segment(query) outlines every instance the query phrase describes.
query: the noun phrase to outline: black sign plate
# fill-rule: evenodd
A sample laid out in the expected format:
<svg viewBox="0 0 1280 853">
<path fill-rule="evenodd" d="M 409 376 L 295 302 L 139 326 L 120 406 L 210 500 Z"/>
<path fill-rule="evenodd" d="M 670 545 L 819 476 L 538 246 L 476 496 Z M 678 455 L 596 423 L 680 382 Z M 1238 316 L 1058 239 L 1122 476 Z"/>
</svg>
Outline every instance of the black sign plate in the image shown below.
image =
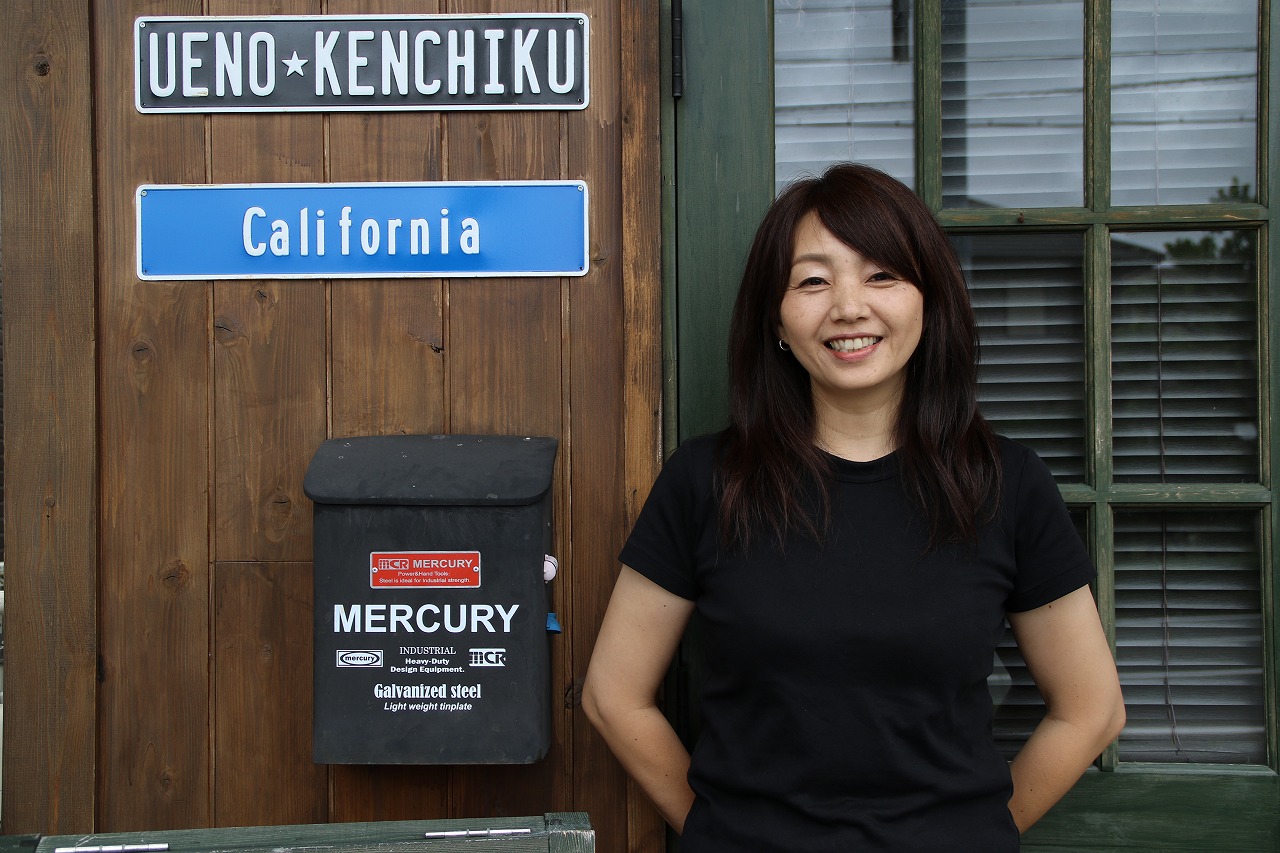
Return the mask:
<svg viewBox="0 0 1280 853">
<path fill-rule="evenodd" d="M 392 16 L 148 17 L 135 20 L 135 101 L 139 112 L 229 112 L 571 109 L 586 108 L 589 94 L 589 22 L 581 13 L 469 16 Z"/>
</svg>

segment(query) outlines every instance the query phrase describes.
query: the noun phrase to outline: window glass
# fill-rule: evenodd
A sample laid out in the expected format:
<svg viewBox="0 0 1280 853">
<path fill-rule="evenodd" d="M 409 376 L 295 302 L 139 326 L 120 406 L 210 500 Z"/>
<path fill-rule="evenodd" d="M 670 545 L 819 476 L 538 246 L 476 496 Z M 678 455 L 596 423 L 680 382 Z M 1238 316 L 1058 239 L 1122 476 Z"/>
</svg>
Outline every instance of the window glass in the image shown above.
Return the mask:
<svg viewBox="0 0 1280 853">
<path fill-rule="evenodd" d="M 775 175 L 779 187 L 800 175 L 820 173 L 830 162 L 860 161 L 879 168 L 914 187 L 914 104 L 911 44 L 911 5 L 910 0 L 775 0 Z"/>
<path fill-rule="evenodd" d="M 1210 231 L 1115 234 L 1112 241 L 1112 361 L 1114 477 L 1117 482 L 1257 482 L 1259 478 L 1258 367 L 1255 230 L 1214 230 Z"/>
<path fill-rule="evenodd" d="M 1085 362 L 1083 288 L 1083 234 L 1078 232 L 1040 232 L 1033 234 L 986 234 L 952 237 L 968 281 L 980 335 L 979 401 L 983 413 L 998 431 L 1033 448 L 1045 460 L 1059 481 L 1085 481 Z"/>
<path fill-rule="evenodd" d="M 1190 0 L 1112 0 L 1112 201 L 1113 205 L 1196 204 L 1217 200 L 1218 191 L 1234 182 L 1256 184 L 1258 0 L 1215 0 L 1212 4 Z"/>
<path fill-rule="evenodd" d="M 1115 566 L 1117 659 L 1129 719 L 1118 742 L 1121 762 L 1151 762 L 1264 764 L 1266 750 L 1258 514 L 1250 511 L 1123 511 L 1115 515 Z"/>
<path fill-rule="evenodd" d="M 944 207 L 1031 207 L 1078 206 L 1083 205 L 1083 3 L 1078 0 L 942 0 L 942 170 Z"/>
</svg>

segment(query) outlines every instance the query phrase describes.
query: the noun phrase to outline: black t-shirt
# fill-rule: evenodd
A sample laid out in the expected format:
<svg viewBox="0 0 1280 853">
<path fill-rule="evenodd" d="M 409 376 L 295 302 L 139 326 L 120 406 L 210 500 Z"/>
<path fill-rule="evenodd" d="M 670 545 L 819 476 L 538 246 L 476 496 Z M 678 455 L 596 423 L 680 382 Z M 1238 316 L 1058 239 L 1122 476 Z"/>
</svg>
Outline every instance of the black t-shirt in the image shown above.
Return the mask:
<svg viewBox="0 0 1280 853">
<path fill-rule="evenodd" d="M 620 556 L 621 561 L 673 593 L 695 602 L 704 637 L 703 731 L 694 749 L 689 777 L 696 799 L 681 840 L 685 853 L 865 851 L 1017 851 L 1019 836 L 1007 807 L 1012 790 L 1008 767 L 991 742 L 992 701 L 986 683 L 1007 612 L 1037 608 L 1089 583 L 1095 572 L 1048 469 L 1031 450 L 1002 438 L 1003 494 L 997 517 L 981 529 L 978 544 L 949 545 L 926 554 L 928 526 L 904 494 L 896 454 L 866 464 L 833 458 L 833 522 L 822 545 L 795 534 L 780 548 L 766 533 L 747 555 L 719 546 L 715 485 L 718 441 L 710 435 L 683 444 L 665 465 Z"/>
</svg>

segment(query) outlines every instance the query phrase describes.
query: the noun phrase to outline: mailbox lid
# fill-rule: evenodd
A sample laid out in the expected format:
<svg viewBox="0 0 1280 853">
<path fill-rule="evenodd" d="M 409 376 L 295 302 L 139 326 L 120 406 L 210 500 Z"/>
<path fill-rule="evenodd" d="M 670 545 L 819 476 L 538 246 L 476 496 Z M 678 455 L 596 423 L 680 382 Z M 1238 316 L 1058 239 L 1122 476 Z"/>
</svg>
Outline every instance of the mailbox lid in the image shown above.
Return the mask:
<svg viewBox="0 0 1280 853">
<path fill-rule="evenodd" d="M 320 446 L 309 465 L 304 481 L 304 494 L 317 504 L 496 506 L 528 505 L 540 501 L 551 489 L 558 441 L 553 437 L 535 436 L 437 434 L 347 437 L 328 440 Z"/>
</svg>

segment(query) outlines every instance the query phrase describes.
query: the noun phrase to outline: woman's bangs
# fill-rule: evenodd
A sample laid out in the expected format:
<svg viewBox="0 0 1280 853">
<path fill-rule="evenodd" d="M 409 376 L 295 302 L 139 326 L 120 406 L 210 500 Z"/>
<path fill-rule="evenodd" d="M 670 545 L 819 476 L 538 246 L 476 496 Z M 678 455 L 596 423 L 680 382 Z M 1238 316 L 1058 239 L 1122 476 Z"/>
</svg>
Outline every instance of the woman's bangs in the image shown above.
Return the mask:
<svg viewBox="0 0 1280 853">
<path fill-rule="evenodd" d="M 919 265 L 911 254 L 909 238 L 894 209 L 887 205 L 853 202 L 828 199 L 828 203 L 816 207 L 815 211 L 825 227 L 844 244 L 884 269 L 921 287 Z"/>
</svg>

